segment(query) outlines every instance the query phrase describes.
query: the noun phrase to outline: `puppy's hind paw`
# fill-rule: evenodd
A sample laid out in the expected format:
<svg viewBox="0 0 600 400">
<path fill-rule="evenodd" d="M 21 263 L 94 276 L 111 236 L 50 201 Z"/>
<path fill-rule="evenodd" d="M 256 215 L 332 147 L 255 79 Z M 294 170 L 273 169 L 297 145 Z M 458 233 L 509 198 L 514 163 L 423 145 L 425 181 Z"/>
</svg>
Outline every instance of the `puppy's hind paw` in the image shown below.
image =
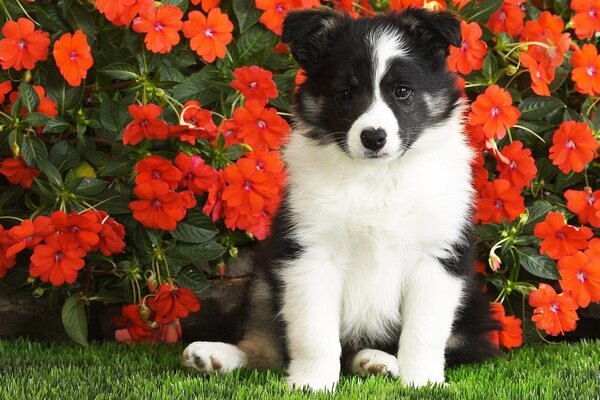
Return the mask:
<svg viewBox="0 0 600 400">
<path fill-rule="evenodd" d="M 394 356 L 379 350 L 371 349 L 363 349 L 355 355 L 351 365 L 352 373 L 362 377 L 372 375 L 389 376 L 393 378 L 398 378 L 399 374 L 399 366 L 397 358 Z"/>
<path fill-rule="evenodd" d="M 194 342 L 187 347 L 183 352 L 182 357 L 184 366 L 190 367 L 201 373 L 210 373 L 212 372 L 225 373 L 245 366 L 247 359 L 246 354 L 237 347 L 233 345 L 219 342 Z"/>
</svg>

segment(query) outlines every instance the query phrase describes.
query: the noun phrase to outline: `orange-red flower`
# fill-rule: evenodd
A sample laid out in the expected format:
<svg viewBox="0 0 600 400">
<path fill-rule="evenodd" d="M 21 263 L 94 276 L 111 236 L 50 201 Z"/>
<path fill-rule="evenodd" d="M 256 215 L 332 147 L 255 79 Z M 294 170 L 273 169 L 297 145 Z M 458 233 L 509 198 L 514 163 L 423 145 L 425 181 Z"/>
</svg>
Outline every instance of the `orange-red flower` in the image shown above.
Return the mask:
<svg viewBox="0 0 600 400">
<path fill-rule="evenodd" d="M 476 125 L 483 125 L 484 132 L 488 138 L 496 136 L 501 139 L 505 136 L 507 128 L 514 126 L 517 122 L 521 114 L 519 110 L 512 105 L 512 98 L 509 92 L 495 85 L 488 87 L 484 93 L 477 96 L 476 101 L 471 104 L 471 111 L 468 118 L 469 124 Z"/>
<path fill-rule="evenodd" d="M 125 127 L 123 135 L 123 144 L 127 144 L 136 145 L 144 138 L 151 140 L 152 139 L 165 140 L 168 134 L 168 126 L 166 122 L 157 118 L 162 112 L 162 108 L 153 104 L 146 105 L 131 105 L 128 107 L 129 113 L 133 116 L 134 120 Z"/>
<path fill-rule="evenodd" d="M 57 103 L 45 96 L 45 90 L 42 86 L 36 85 L 31 86 L 37 94 L 39 99 L 39 104 L 35 112 L 41 113 L 46 115 L 50 117 L 54 117 L 58 115 Z M 15 91 L 9 95 L 9 103 L 6 110 L 10 111 L 19 96 L 19 92 Z M 21 115 L 27 115 L 28 113 L 26 108 L 22 106 L 21 111 Z"/>
<path fill-rule="evenodd" d="M 13 158 L 5 158 L 0 164 L 0 173 L 4 175 L 11 184 L 18 185 L 26 189 L 30 188 L 33 180 L 39 176 L 40 172 L 39 170 L 29 167 L 22 158 L 15 159 Z"/>
<path fill-rule="evenodd" d="M 170 51 L 174 45 L 178 44 L 180 40 L 179 32 L 182 28 L 183 24 L 182 19 L 183 13 L 179 7 L 163 4 L 157 8 L 153 6 L 143 7 L 140 11 L 140 15 L 133 20 L 132 28 L 135 32 L 142 33 L 146 33 L 145 40 L 146 48 L 152 52 L 164 54 Z"/>
<path fill-rule="evenodd" d="M 600 260 L 600 238 L 593 238 L 588 242 L 588 246 L 586 250 L 583 252 L 591 259 L 596 260 Z"/>
<path fill-rule="evenodd" d="M 600 228 L 600 190 L 593 192 L 590 187 L 585 187 L 583 191 L 573 190 L 568 190 L 563 194 L 567 200 L 567 208 L 578 216 L 579 221 L 581 224 L 585 224 L 589 223 L 592 227 Z"/>
<path fill-rule="evenodd" d="M 125 227 L 119 223 L 108 215 L 104 210 L 98 210 L 93 212 L 96 215 L 98 222 L 101 226 L 101 230 L 98 234 L 99 238 L 98 249 L 107 257 L 113 254 L 122 253 L 124 252 L 125 244 L 124 240 L 125 234 Z"/>
<path fill-rule="evenodd" d="M 233 119 L 228 119 L 223 121 L 219 127 L 221 134 L 225 140 L 225 147 L 240 143 L 239 133 L 240 125 L 238 122 Z"/>
<path fill-rule="evenodd" d="M 26 248 L 32 249 L 48 236 L 56 231 L 52 221 L 49 217 L 43 216 L 37 216 L 34 220 L 26 219 L 22 221 L 20 225 L 15 226 L 6 232 L 6 236 L 13 242 L 10 246 L 6 248 L 6 257 L 12 257 Z"/>
<path fill-rule="evenodd" d="M 192 100 L 185 102 L 179 118 L 179 125 L 173 126 L 169 126 L 169 137 L 175 137 L 184 142 L 188 142 L 193 145 L 198 138 L 210 140 L 214 140 L 217 135 L 217 128 L 212 118 L 211 112 L 202 108 L 199 102 Z"/>
<path fill-rule="evenodd" d="M 477 22 L 468 23 L 462 19 L 461 24 L 462 43 L 460 47 L 450 46 L 450 54 L 448 58 L 448 65 L 450 70 L 466 75 L 473 70 L 481 70 L 484 58 L 487 53 L 487 44 L 480 39 L 482 32 L 481 28 Z"/>
<path fill-rule="evenodd" d="M 256 8 L 264 11 L 259 20 L 263 24 L 270 30 L 278 35 L 282 34 L 283 21 L 288 12 L 293 8 L 292 0 L 255 0 Z"/>
<path fill-rule="evenodd" d="M 527 49 L 527 53 L 537 61 L 549 74 L 553 73 L 554 69 L 563 63 L 565 53 L 569 48 L 571 42 L 569 33 L 562 33 L 564 26 L 564 22 L 560 16 L 554 15 L 547 11 L 542 11 L 536 20 L 531 20 L 526 22 L 520 38 L 521 42 L 533 42 L 542 43 L 545 45 L 533 44 L 528 45 Z"/>
<path fill-rule="evenodd" d="M 254 100 L 248 100 L 243 107 L 238 108 L 234 111 L 233 118 L 240 126 L 238 135 L 244 143 L 248 144 L 254 149 L 279 149 L 285 142 L 290 129 L 289 124 L 281 117 L 277 113 L 276 109 L 272 108 L 267 108 L 259 102 Z"/>
<path fill-rule="evenodd" d="M 564 332 L 571 331 L 575 329 L 578 318 L 576 311 L 578 307 L 575 299 L 568 293 L 556 294 L 554 288 L 541 282 L 538 289 L 530 293 L 529 298 L 529 304 L 535 308 L 532 318 L 538 328 L 544 330 L 549 334 L 555 336 L 560 333 L 564 335 Z"/>
<path fill-rule="evenodd" d="M 595 32 L 600 32 L 600 0 L 571 0 L 570 7 L 576 12 L 572 20 L 576 35 L 579 39 L 592 38 Z"/>
<path fill-rule="evenodd" d="M 595 138 L 592 131 L 585 122 L 578 122 L 570 120 L 562 122 L 558 130 L 553 133 L 553 145 L 549 150 L 549 157 L 552 161 L 563 173 L 567 174 L 572 171 L 579 172 L 583 171 L 587 163 L 591 161 L 597 156 L 598 142 Z"/>
<path fill-rule="evenodd" d="M 13 240 L 7 237 L 7 232 L 1 224 L 0 226 L 0 278 L 4 277 L 9 269 L 13 267 L 16 263 L 16 257 L 14 256 L 8 257 L 6 253 L 7 249 L 13 244 Z"/>
<path fill-rule="evenodd" d="M 157 180 L 167 183 L 171 189 L 176 189 L 179 185 L 182 178 L 182 174 L 180 170 L 174 166 L 171 162 L 158 156 L 149 156 L 137 163 L 135 169 L 137 173 L 135 180 L 136 185 L 140 185 L 146 183 L 152 183 Z"/>
<path fill-rule="evenodd" d="M 547 214 L 546 218 L 543 222 L 537 223 L 534 229 L 534 235 L 542 240 L 540 249 L 540 253 L 544 253 L 552 258 L 557 260 L 574 253 L 587 247 L 587 240 L 593 236 L 591 229 L 584 227 L 577 227 L 567 224 L 563 215 L 557 212 L 551 212 Z"/>
<path fill-rule="evenodd" d="M 4 70 L 12 68 L 18 71 L 22 69 L 32 70 L 38 61 L 43 61 L 47 59 L 50 42 L 48 33 L 40 30 L 36 30 L 33 22 L 25 18 L 20 18 L 16 21 L 7 21 L 2 28 L 2 32 L 4 39 L 0 40 L 0 64 Z"/>
<path fill-rule="evenodd" d="M 188 16 L 189 20 L 183 24 L 183 30 L 184 36 L 190 39 L 190 47 L 193 50 L 208 63 L 214 62 L 216 58 L 224 58 L 227 51 L 226 46 L 233 40 L 232 32 L 234 27 L 227 14 L 221 12 L 220 8 L 212 8 L 206 17 L 199 11 L 191 11 Z"/>
<path fill-rule="evenodd" d="M 205 164 L 204 160 L 198 155 L 189 156 L 184 153 L 180 153 L 175 159 L 175 164 L 181 172 L 182 176 L 181 182 L 182 186 L 189 189 L 196 194 L 200 194 L 208 192 L 211 187 L 217 183 L 218 179 L 218 173 L 209 165 Z"/>
<path fill-rule="evenodd" d="M 537 175 L 537 167 L 529 149 L 524 149 L 521 141 L 515 140 L 511 144 L 504 147 L 501 153 L 507 161 L 506 163 L 499 159 L 496 169 L 500 172 L 500 178 L 508 180 L 514 188 L 519 189 L 531 186 L 531 180 Z"/>
<path fill-rule="evenodd" d="M 152 5 L 152 0 L 95 0 L 95 7 L 110 21 L 116 26 L 128 26 L 141 9 Z"/>
<path fill-rule="evenodd" d="M 525 0 L 504 0 L 502 6 L 492 15 L 487 23 L 487 27 L 494 33 L 496 34 L 504 32 L 511 36 L 516 36 L 520 34 L 524 26 L 525 13 L 521 8 L 521 4 L 525 2 Z"/>
<path fill-rule="evenodd" d="M 59 237 L 60 240 L 69 243 L 75 243 L 87 253 L 97 246 L 100 240 L 98 234 L 102 229 L 94 212 L 92 211 L 86 211 L 81 213 L 73 212 L 67 214 L 62 211 L 56 211 L 50 216 L 56 229 L 61 233 Z"/>
<path fill-rule="evenodd" d="M 5 102 L 6 96 L 6 95 L 12 91 L 12 81 L 8 80 L 1 83 L 0 84 L 0 105 Z"/>
<path fill-rule="evenodd" d="M 501 329 L 496 331 L 492 331 L 492 342 L 496 344 L 499 348 L 500 344 L 507 349 L 521 346 L 523 338 L 522 335 L 523 331 L 521 327 L 522 322 L 521 319 L 511 316 L 506 316 L 504 308 L 501 303 L 493 302 L 490 306 L 492 313 L 492 317 L 500 323 Z"/>
<path fill-rule="evenodd" d="M 509 222 L 516 219 L 519 215 L 525 211 L 524 198 L 520 195 L 520 191 L 511 186 L 510 182 L 504 179 L 498 179 L 487 183 L 485 187 L 481 190 L 481 196 L 477 203 L 477 210 L 475 215 L 475 219 L 479 220 L 484 224 L 495 222 L 500 224 L 503 218 Z"/>
<path fill-rule="evenodd" d="M 489 173 L 485 165 L 485 160 L 483 156 L 482 152 L 477 152 L 474 159 L 472 160 L 471 164 L 473 180 L 473 186 L 478 192 L 482 190 L 487 185 L 489 177 Z"/>
<path fill-rule="evenodd" d="M 36 246 L 30 260 L 30 275 L 34 277 L 40 277 L 41 282 L 49 282 L 55 286 L 59 286 L 66 282 L 70 284 L 74 283 L 77 277 L 77 272 L 83 268 L 85 264 L 83 259 L 86 253 L 77 242 L 62 240 L 59 234 L 54 234 L 45 238 L 45 243 Z"/>
<path fill-rule="evenodd" d="M 161 181 L 155 181 L 151 184 L 147 183 L 134 187 L 134 193 L 140 200 L 130 202 L 129 207 L 133 212 L 134 218 L 147 227 L 154 229 L 162 229 L 171 231 L 176 229 L 177 222 L 182 220 L 186 216 L 186 211 L 181 194 L 170 190 L 168 184 Z"/>
<path fill-rule="evenodd" d="M 71 86 L 79 86 L 83 80 L 87 77 L 87 72 L 92 66 L 94 62 L 91 53 L 91 49 L 88 43 L 87 38 L 80 28 L 72 35 L 69 33 L 64 33 L 55 43 L 53 53 L 56 64 L 59 68 L 62 75 Z"/>
<path fill-rule="evenodd" d="M 592 96 L 600 95 L 600 56 L 595 45 L 590 43 L 583 45 L 581 49 L 574 50 L 571 60 L 573 67 L 571 73 L 571 77 L 575 84 L 575 88 L 578 92 Z"/>
<path fill-rule="evenodd" d="M 136 304 L 128 305 L 122 305 L 122 316 L 120 317 L 113 318 L 113 324 L 119 326 L 126 327 L 131 340 L 135 341 L 139 341 L 146 338 L 150 338 L 153 336 L 152 329 L 147 323 L 142 320 L 140 312 L 140 306 Z"/>
<path fill-rule="evenodd" d="M 182 329 L 180 321 L 181 319 L 177 318 L 172 321 L 166 324 L 160 324 L 159 330 L 160 334 L 160 341 L 164 343 L 178 343 L 182 336 Z"/>
<path fill-rule="evenodd" d="M 554 69 L 543 68 L 537 63 L 535 59 L 525 52 L 520 52 L 520 60 L 523 66 L 528 69 L 532 82 L 531 87 L 534 92 L 535 93 L 541 96 L 550 96 L 548 84 L 554 80 Z"/>
<path fill-rule="evenodd" d="M 263 69 L 255 65 L 248 67 L 241 67 L 234 70 L 233 74 L 236 79 L 231 82 L 231 86 L 235 89 L 241 91 L 244 97 L 248 100 L 255 100 L 265 105 L 269 100 L 269 98 L 276 98 L 278 95 L 277 88 L 273 80 L 273 74 L 269 71 Z"/>
<path fill-rule="evenodd" d="M 207 12 L 212 9 L 216 7 L 220 4 L 220 0 L 191 0 L 191 4 L 197 5 L 201 3 L 201 7 L 204 12 Z"/>
<path fill-rule="evenodd" d="M 577 301 L 579 306 L 583 308 L 587 307 L 592 302 L 596 302 L 600 301 L 600 259 L 593 259 L 582 252 L 578 252 L 574 254 L 563 258 L 558 261 L 558 268 L 562 278 L 559 283 L 563 291 L 570 291 Z"/>
<path fill-rule="evenodd" d="M 182 288 L 167 284 L 161 284 L 158 288 L 154 297 L 149 299 L 149 306 L 155 313 L 155 321 L 162 324 L 169 323 L 177 318 L 184 318 L 188 316 L 190 312 L 196 312 L 200 310 L 200 304 L 195 294 L 190 290 L 186 288 Z"/>
</svg>

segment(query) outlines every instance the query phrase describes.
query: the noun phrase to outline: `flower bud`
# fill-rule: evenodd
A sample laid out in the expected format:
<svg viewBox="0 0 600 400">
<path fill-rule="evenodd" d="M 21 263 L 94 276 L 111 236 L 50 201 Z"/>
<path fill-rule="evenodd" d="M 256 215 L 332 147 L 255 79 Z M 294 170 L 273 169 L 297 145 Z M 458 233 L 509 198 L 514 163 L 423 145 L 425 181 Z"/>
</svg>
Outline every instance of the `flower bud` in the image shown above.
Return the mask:
<svg viewBox="0 0 600 400">
<path fill-rule="evenodd" d="M 508 65 L 506 69 L 506 74 L 509 76 L 513 76 L 518 70 L 518 68 L 516 66 L 512 65 Z"/>
<path fill-rule="evenodd" d="M 140 307 L 140 314 L 141 320 L 145 323 L 147 323 L 151 314 L 152 310 L 144 304 L 141 304 Z"/>
<path fill-rule="evenodd" d="M 23 75 L 22 80 L 27 83 L 29 83 L 31 81 L 32 75 L 31 71 L 29 70 L 27 70 Z"/>
</svg>

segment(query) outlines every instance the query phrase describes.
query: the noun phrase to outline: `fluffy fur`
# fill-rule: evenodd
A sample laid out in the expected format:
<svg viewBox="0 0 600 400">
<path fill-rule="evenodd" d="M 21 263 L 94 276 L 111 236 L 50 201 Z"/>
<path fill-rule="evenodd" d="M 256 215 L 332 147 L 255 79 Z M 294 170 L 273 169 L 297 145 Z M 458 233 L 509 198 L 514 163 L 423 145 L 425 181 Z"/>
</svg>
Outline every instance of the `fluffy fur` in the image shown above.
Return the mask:
<svg viewBox="0 0 600 400">
<path fill-rule="evenodd" d="M 471 153 L 463 133 L 463 107 L 453 74 L 446 69 L 447 46 L 461 44 L 459 23 L 450 13 L 410 9 L 402 13 L 354 20 L 331 11 L 322 9 L 293 12 L 286 18 L 282 37 L 308 76 L 296 96 L 296 114 L 293 133 L 283 155 L 290 174 L 284 202 L 273 223 L 272 234 L 258 260 L 248 295 L 248 316 L 243 340 L 236 346 L 204 342 L 192 343 L 184 353 L 184 363 L 204 372 L 226 371 L 243 366 L 262 369 L 286 365 L 288 385 L 321 390 L 334 390 L 342 367 L 357 375 L 385 374 L 415 386 L 444 382 L 444 365 L 477 361 L 495 353 L 487 337 L 495 326 L 489 316 L 489 308 L 472 278 L 473 258 L 471 215 L 473 192 L 470 181 Z"/>
</svg>

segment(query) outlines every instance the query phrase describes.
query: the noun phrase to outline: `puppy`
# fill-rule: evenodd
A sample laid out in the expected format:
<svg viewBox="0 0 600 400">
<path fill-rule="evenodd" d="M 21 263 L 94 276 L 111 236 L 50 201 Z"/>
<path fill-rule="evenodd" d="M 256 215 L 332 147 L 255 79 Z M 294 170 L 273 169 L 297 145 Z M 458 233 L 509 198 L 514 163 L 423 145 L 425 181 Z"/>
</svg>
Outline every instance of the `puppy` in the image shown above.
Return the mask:
<svg viewBox="0 0 600 400">
<path fill-rule="evenodd" d="M 290 45 L 291 52 L 308 76 L 296 94 L 294 129 L 284 154 L 289 174 L 285 197 L 257 263 L 247 297 L 248 315 L 243 338 L 237 345 L 209 342 L 194 342 L 183 352 L 184 364 L 203 372 L 226 372 L 241 367 L 263 369 L 284 366 L 287 370 L 286 382 L 289 386 L 331 391 L 335 388 L 342 367 L 357 375 L 385 374 L 415 386 L 444 382 L 444 365 L 480 361 L 496 352 L 489 340 L 490 331 L 497 328 L 490 317 L 489 306 L 472 277 L 474 264 L 471 215 L 473 204 L 470 163 L 473 156 L 463 132 L 463 105 L 454 75 L 446 67 L 449 45 L 461 46 L 460 26 L 453 14 L 414 9 L 355 20 L 325 8 L 291 12 L 284 21 L 282 40 Z"/>
</svg>

